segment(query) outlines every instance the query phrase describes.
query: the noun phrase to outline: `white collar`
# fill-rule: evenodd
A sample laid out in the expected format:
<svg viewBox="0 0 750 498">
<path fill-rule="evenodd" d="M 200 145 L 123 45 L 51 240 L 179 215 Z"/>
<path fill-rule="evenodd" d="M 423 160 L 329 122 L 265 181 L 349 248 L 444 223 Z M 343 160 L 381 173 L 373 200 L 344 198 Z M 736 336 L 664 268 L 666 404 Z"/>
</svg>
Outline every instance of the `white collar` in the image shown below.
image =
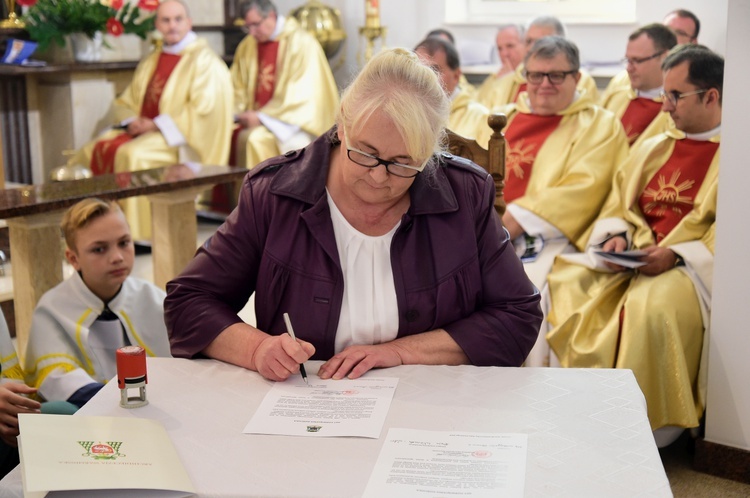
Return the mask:
<svg viewBox="0 0 750 498">
<path fill-rule="evenodd" d="M 277 20 L 275 28 L 273 32 L 269 38 L 270 41 L 275 41 L 278 36 L 280 35 L 283 30 L 285 22 L 285 16 L 281 15 L 277 15 Z"/>
<path fill-rule="evenodd" d="M 693 140 L 700 141 L 707 141 L 713 137 L 719 135 L 721 129 L 721 125 L 720 125 L 712 129 L 704 132 L 692 134 L 686 132 L 686 138 Z"/>
<path fill-rule="evenodd" d="M 183 38 L 182 40 L 177 43 L 173 45 L 168 45 L 164 44 L 162 47 L 162 52 L 169 54 L 178 54 L 182 52 L 189 44 L 193 42 L 197 39 L 197 34 L 193 31 L 189 31 Z"/>
<path fill-rule="evenodd" d="M 653 89 L 645 90 L 636 90 L 637 97 L 649 99 L 653 100 L 658 97 L 659 97 L 663 90 L 663 85 Z"/>
</svg>

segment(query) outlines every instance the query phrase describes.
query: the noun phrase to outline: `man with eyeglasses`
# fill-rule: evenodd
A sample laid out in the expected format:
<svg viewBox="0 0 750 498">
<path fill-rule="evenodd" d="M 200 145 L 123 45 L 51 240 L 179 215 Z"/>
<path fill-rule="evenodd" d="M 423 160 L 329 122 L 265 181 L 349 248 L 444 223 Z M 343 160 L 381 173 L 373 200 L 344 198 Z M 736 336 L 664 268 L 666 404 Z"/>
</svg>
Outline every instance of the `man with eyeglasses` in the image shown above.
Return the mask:
<svg viewBox="0 0 750 498">
<path fill-rule="evenodd" d="M 448 125 L 450 130 L 464 137 L 474 139 L 482 146 L 487 147 L 492 131 L 487 122 L 489 110 L 472 99 L 469 93 L 459 85 L 461 72 L 458 52 L 450 42 L 438 37 L 428 37 L 417 45 L 414 51 L 425 63 L 433 68 L 440 76 L 443 87 L 451 102 L 451 107 Z"/>
<path fill-rule="evenodd" d="M 600 250 L 619 254 L 627 250 L 642 251 L 634 255 L 643 265 L 634 270 L 610 263 L 591 261 L 588 267 L 558 258 L 549 277 L 550 300 L 549 323 L 554 327 L 546 337 L 563 367 L 631 368 L 647 400 L 649 420 L 659 446 L 663 447 L 678 437 L 685 428 L 697 427 L 702 416 L 705 398 L 700 377 L 706 358 L 702 353 L 705 329 L 709 323 L 717 197 L 724 60 L 703 46 L 684 45 L 673 50 L 664 62 L 664 110 L 670 114 L 676 126 L 637 145 L 617 170 L 610 195 L 593 227 L 586 247 L 587 251 Z"/>
<path fill-rule="evenodd" d="M 579 93 L 576 88 L 580 78 L 578 49 L 573 43 L 560 37 L 555 36 L 539 39 L 527 54 L 525 64 L 528 91 L 521 94 L 517 102 L 503 109 L 509 120 L 505 132 L 508 144 L 504 195 L 508 206 L 502 220 L 523 260 L 528 277 L 540 290 L 544 290 L 547 275 L 556 254 L 576 247 L 585 230 L 595 219 L 609 191 L 615 167 L 627 154 L 627 140 L 621 125 L 613 114 L 597 105 L 588 93 Z M 526 363 L 533 366 L 545 365 L 545 345 L 543 337 Z"/>
<path fill-rule="evenodd" d="M 677 44 L 676 36 L 669 28 L 661 24 L 654 23 L 642 27 L 634 31 L 629 37 L 624 60 L 628 77 L 624 83 L 618 86 L 609 87 L 602 98 L 601 105 L 614 113 L 621 120 L 630 144 L 661 132 L 669 125 L 668 113 L 661 113 L 662 102 L 660 96 L 662 89 L 662 75 L 661 64 L 667 56 L 669 50 Z"/>
<path fill-rule="evenodd" d="M 245 24 L 245 30 L 248 34 L 239 45 L 230 69 L 234 86 L 237 129 L 233 138 L 232 164 L 251 168 L 266 159 L 302 147 L 332 126 L 339 103 L 338 90 L 328 62 L 318 41 L 294 19 L 279 15 L 276 7 L 270 0 L 245 0 L 238 9 Z"/>
<path fill-rule="evenodd" d="M 527 89 L 524 63 L 520 63 L 515 67 L 515 71 L 495 80 L 492 88 L 487 88 L 476 98 L 480 103 L 492 111 L 501 106 L 516 102 L 520 94 Z M 525 31 L 524 42 L 527 52 L 540 39 L 547 36 L 553 36 L 566 37 L 566 29 L 560 20 L 552 16 L 541 16 L 530 21 Z M 586 72 L 579 69 L 578 89 L 582 93 L 586 91 L 595 101 L 598 97 L 598 91 L 594 79 Z"/>
<path fill-rule="evenodd" d="M 451 32 L 443 28 L 437 28 L 427 32 L 426 38 L 433 37 L 439 37 L 453 45 L 458 50 L 454 36 Z M 475 98 L 477 89 L 470 83 L 468 81 L 462 72 L 459 77 L 459 85 L 462 90 L 467 93 L 470 97 Z"/>
<path fill-rule="evenodd" d="M 683 9 L 679 9 L 669 13 L 664 19 L 663 24 L 669 28 L 676 36 L 677 44 L 697 44 L 697 39 L 700 28 L 700 20 L 691 12 Z M 628 70 L 623 70 L 611 79 L 606 88 L 603 99 L 615 88 L 626 87 L 630 84 Z"/>
</svg>

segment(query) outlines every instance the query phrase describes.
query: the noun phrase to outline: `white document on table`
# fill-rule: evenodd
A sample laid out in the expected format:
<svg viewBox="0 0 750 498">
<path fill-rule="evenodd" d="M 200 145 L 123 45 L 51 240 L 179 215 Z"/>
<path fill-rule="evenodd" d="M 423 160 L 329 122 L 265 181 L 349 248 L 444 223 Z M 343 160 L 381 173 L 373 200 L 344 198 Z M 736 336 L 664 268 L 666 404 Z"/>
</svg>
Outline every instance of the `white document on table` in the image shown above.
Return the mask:
<svg viewBox="0 0 750 498">
<path fill-rule="evenodd" d="M 416 496 L 456 496 L 478 498 L 523 497 L 526 471 L 527 434 L 476 433 L 466 432 L 416 430 L 411 429 L 391 428 L 383 445 L 363 496 L 369 498 L 387 496 L 391 498 L 410 498 Z"/>
<path fill-rule="evenodd" d="M 357 379 L 323 380 L 313 376 L 309 377 L 309 386 L 303 382 L 300 376 L 294 376 L 284 382 L 275 383 L 242 432 L 246 433 L 323 437 L 358 437 L 379 438 L 399 379 L 395 378 L 363 377 Z"/>
<path fill-rule="evenodd" d="M 148 419 L 117 417 L 96 417 L 38 414 L 19 414 L 20 431 L 19 448 L 24 497 L 43 497 L 50 491 L 50 496 L 67 497 L 130 497 L 157 496 L 181 497 L 194 495 L 195 490 L 168 434 L 160 422 Z"/>
</svg>

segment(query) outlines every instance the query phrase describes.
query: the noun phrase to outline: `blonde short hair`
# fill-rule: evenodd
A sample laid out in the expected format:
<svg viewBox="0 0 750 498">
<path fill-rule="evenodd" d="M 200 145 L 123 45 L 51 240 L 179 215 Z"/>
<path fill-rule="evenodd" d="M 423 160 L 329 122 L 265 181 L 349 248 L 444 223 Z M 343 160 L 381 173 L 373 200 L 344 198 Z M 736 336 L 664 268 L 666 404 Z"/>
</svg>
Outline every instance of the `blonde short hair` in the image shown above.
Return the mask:
<svg viewBox="0 0 750 498">
<path fill-rule="evenodd" d="M 106 201 L 98 198 L 92 197 L 80 201 L 68 209 L 63 216 L 61 223 L 61 229 L 67 245 L 70 250 L 76 251 L 76 233 L 97 218 L 112 212 L 122 212 L 120 207 L 116 201 Z"/>
<path fill-rule="evenodd" d="M 343 93 L 340 108 L 336 118 L 337 125 L 348 133 L 358 133 L 363 125 L 375 111 L 383 112 L 393 123 L 403 139 L 410 157 L 419 160 L 426 160 L 443 149 L 446 126 L 450 110 L 450 103 L 440 83 L 439 76 L 412 52 L 404 49 L 396 48 L 383 50 L 372 58 Z"/>
</svg>

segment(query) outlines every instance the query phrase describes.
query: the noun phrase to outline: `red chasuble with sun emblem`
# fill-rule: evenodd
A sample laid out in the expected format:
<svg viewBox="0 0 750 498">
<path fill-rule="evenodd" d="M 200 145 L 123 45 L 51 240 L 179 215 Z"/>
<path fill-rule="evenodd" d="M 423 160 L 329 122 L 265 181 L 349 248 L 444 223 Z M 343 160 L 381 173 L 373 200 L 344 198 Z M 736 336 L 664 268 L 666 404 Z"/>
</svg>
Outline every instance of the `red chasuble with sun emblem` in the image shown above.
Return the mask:
<svg viewBox="0 0 750 498">
<path fill-rule="evenodd" d="M 505 200 L 509 203 L 524 195 L 527 187 L 533 165 L 539 150 L 549 136 L 558 126 L 562 119 L 561 115 L 543 116 L 531 114 L 518 113 L 512 120 L 505 133 L 508 145 L 506 163 L 506 174 L 504 194 Z"/>
<path fill-rule="evenodd" d="M 256 110 L 265 106 L 272 97 L 275 89 L 277 65 L 277 58 L 279 46 L 279 41 L 269 41 L 258 44 L 258 71 L 255 92 L 255 101 L 254 105 Z"/>
<path fill-rule="evenodd" d="M 658 114 L 661 109 L 661 103 L 647 98 L 636 98 L 631 101 L 625 111 L 621 119 L 629 144 L 632 145 Z"/>
<path fill-rule="evenodd" d="M 654 234 L 658 244 L 680 221 L 692 209 L 695 197 L 701 186 L 720 144 L 712 142 L 684 139 L 676 141 L 674 149 L 670 157 L 651 179 L 639 199 L 639 206 Z"/>
<path fill-rule="evenodd" d="M 180 59 L 180 55 L 161 53 L 157 66 L 146 90 L 141 109 L 140 116 L 152 119 L 159 115 L 159 102 L 168 79 Z M 130 135 L 124 132 L 111 139 L 98 141 L 93 151 L 90 168 L 94 175 L 100 175 L 114 172 L 114 160 L 118 147 L 132 139 Z"/>
</svg>

